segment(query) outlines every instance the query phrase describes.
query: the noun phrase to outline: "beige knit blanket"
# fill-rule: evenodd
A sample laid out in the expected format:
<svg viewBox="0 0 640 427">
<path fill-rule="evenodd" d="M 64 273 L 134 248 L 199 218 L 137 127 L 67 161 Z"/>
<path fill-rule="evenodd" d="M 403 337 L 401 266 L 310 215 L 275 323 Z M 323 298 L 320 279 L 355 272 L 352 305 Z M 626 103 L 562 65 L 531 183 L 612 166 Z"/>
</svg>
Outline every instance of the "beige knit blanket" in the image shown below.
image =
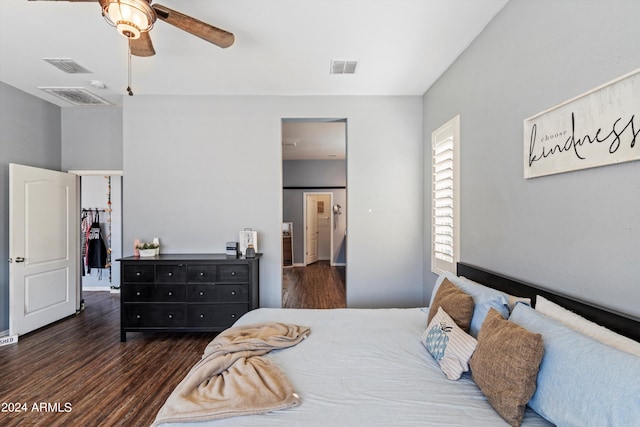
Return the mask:
<svg viewBox="0 0 640 427">
<path fill-rule="evenodd" d="M 258 414 L 298 406 L 301 401 L 288 380 L 277 366 L 261 356 L 272 350 L 290 347 L 297 344 L 311 332 L 308 327 L 276 323 L 264 323 L 229 328 L 221 333 L 206 347 L 203 357 L 190 371 L 171 394 L 157 415 L 152 427 L 165 423 L 213 420 L 241 415 Z"/>
</svg>

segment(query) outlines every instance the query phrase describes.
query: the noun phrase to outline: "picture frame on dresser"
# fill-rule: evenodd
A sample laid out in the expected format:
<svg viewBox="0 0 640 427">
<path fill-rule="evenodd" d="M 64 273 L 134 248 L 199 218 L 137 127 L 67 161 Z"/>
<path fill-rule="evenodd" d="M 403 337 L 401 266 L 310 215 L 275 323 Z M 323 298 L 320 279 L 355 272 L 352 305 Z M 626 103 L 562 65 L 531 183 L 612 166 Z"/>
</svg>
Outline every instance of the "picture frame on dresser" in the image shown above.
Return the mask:
<svg viewBox="0 0 640 427">
<path fill-rule="evenodd" d="M 255 258 L 231 257 L 224 254 L 161 254 L 150 258 L 135 256 L 126 257 L 118 260 L 121 264 L 121 342 L 126 342 L 126 332 L 219 332 L 229 327 L 241 316 L 251 310 L 259 308 L 259 265 L 260 253 Z"/>
<path fill-rule="evenodd" d="M 239 250 L 240 254 L 244 255 L 249 245 L 253 245 L 254 250 L 257 252 L 258 250 L 258 240 L 257 231 L 250 229 L 245 229 L 239 232 Z"/>
</svg>

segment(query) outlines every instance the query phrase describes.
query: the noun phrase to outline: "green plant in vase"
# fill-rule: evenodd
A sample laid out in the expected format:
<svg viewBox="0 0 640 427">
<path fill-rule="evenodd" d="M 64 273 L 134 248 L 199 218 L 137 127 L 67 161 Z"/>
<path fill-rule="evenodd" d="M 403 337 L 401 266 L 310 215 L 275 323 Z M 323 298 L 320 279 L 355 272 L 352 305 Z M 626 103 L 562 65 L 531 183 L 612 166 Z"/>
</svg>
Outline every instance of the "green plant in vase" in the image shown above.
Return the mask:
<svg viewBox="0 0 640 427">
<path fill-rule="evenodd" d="M 157 254 L 157 249 L 159 248 L 159 244 L 151 242 L 142 242 L 138 244 L 137 243 L 136 247 L 139 251 L 141 257 L 145 257 L 154 256 Z"/>
</svg>

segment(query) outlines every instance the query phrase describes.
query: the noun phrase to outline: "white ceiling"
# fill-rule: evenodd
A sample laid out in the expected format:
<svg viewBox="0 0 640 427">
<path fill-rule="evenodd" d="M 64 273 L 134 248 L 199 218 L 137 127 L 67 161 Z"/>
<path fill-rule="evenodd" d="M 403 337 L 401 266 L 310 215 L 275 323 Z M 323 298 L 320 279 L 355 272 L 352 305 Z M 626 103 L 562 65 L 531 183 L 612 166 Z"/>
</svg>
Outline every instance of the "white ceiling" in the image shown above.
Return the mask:
<svg viewBox="0 0 640 427">
<path fill-rule="evenodd" d="M 344 160 L 346 157 L 346 121 L 341 121 L 325 120 L 321 121 L 317 120 L 297 120 L 293 121 L 283 121 L 282 126 L 282 154 L 283 160 Z"/>
<path fill-rule="evenodd" d="M 236 41 L 229 49 L 221 49 L 159 20 L 150 32 L 157 55 L 149 58 L 132 57 L 132 88 L 135 94 L 234 95 L 422 95 L 472 41 L 508 0 L 160 0 L 159 3 L 234 33 Z M 127 85 L 127 42 L 101 16 L 99 4 L 88 2 L 0 0 L 0 81 L 63 107 L 72 106 L 40 90 L 39 86 L 84 87 L 116 104 L 120 104 Z M 42 58 L 70 58 L 89 70 L 92 74 L 66 74 L 45 62 Z M 331 75 L 329 71 L 331 59 L 359 61 L 354 75 Z M 107 89 L 95 89 L 90 86 L 90 80 L 103 81 Z"/>
</svg>

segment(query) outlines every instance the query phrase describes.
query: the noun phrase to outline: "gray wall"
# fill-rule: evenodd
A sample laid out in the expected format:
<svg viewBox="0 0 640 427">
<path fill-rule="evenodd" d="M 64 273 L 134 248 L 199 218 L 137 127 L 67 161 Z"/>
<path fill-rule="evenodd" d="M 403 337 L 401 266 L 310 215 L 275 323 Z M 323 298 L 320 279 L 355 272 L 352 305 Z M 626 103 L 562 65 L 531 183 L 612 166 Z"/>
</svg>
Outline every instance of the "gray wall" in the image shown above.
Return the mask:
<svg viewBox="0 0 640 427">
<path fill-rule="evenodd" d="M 381 97 L 171 96 L 135 96 L 124 99 L 124 255 L 131 254 L 131 244 L 136 237 L 146 239 L 159 235 L 165 252 L 223 252 L 226 241 L 237 240 L 239 230 L 249 226 L 259 232 L 259 250 L 264 253 L 261 263 L 261 302 L 263 306 L 279 307 L 281 303 L 281 223 L 282 219 L 281 118 L 339 117 L 348 119 L 348 219 L 349 239 L 347 304 L 352 307 L 415 306 L 423 303 L 423 245 L 422 97 Z"/>
<path fill-rule="evenodd" d="M 122 124 L 122 107 L 86 107 L 78 108 L 64 107 L 62 111 L 62 169 L 67 170 L 122 170 L 123 165 L 122 154 L 122 137 L 123 133 Z"/>
<path fill-rule="evenodd" d="M 283 186 L 310 187 L 324 186 L 327 187 L 343 187 L 347 185 L 346 179 L 347 173 L 347 160 L 287 160 L 282 162 L 283 172 Z"/>
<path fill-rule="evenodd" d="M 60 170 L 61 162 L 61 108 L 32 96 L 0 81 L 0 193 L 2 197 L 0 215 L 0 332 L 9 329 L 9 266 L 6 261 L 9 257 L 9 163 L 14 163 L 56 170 Z"/>
<path fill-rule="evenodd" d="M 640 163 L 635 162 L 523 180 L 523 120 L 639 67 L 640 2 L 636 0 L 587 1 L 583 0 L 511 0 L 483 32 L 424 96 L 425 165 L 429 165 L 430 138 L 432 131 L 459 112 L 461 116 L 461 260 L 631 314 L 640 317 Z M 425 214 L 429 218 L 430 176 L 425 172 Z M 434 279 L 426 262 L 425 267 L 425 295 L 430 294 Z M 428 259 L 430 236 L 426 229 L 425 244 Z"/>
<path fill-rule="evenodd" d="M 283 222 L 293 222 L 293 250 L 293 264 L 304 264 L 304 247 L 303 218 L 304 192 L 324 192 L 333 194 L 333 203 L 341 205 L 344 210 L 332 232 L 334 243 L 333 263 L 342 264 L 346 263 L 346 219 L 347 215 L 346 194 L 346 186 L 347 160 L 288 160 L 283 162 L 283 187 L 299 187 L 295 189 L 283 189 Z M 298 189 L 301 187 L 313 187 L 313 189 Z M 324 186 L 328 188 L 322 189 L 316 188 Z M 329 187 L 345 187 L 339 189 Z"/>
</svg>

